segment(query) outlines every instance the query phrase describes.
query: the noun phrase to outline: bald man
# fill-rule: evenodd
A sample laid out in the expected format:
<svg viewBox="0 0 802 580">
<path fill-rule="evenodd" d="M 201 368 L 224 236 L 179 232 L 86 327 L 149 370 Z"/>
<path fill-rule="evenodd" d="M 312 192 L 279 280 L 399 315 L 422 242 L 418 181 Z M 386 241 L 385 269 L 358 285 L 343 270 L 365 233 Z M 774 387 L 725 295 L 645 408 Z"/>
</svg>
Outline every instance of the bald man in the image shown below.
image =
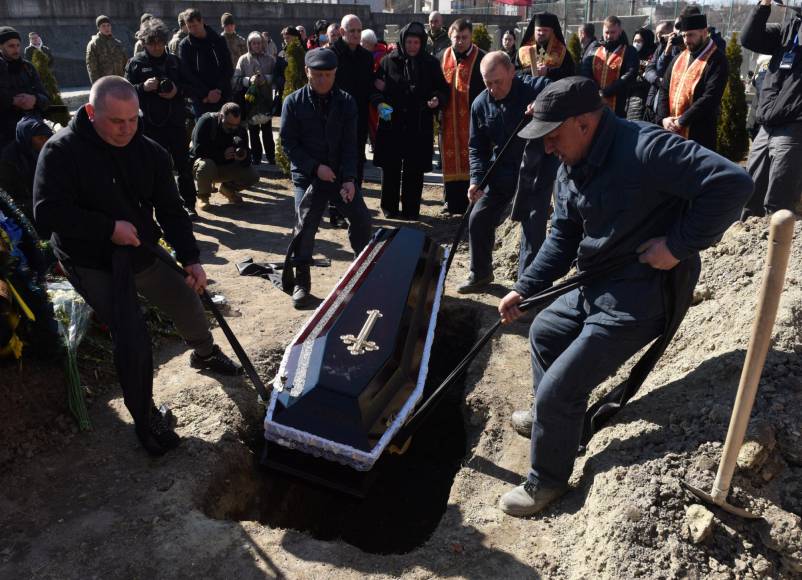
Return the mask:
<svg viewBox="0 0 802 580">
<path fill-rule="evenodd" d="M 439 59 L 444 51 L 451 46 L 451 42 L 446 30 L 443 25 L 443 17 L 438 11 L 432 11 L 429 16 L 429 22 L 427 34 L 428 38 L 427 42 L 426 51 Z"/>
<path fill-rule="evenodd" d="M 49 140 L 39 154 L 34 185 L 35 218 L 39 227 L 52 232 L 51 244 L 71 283 L 103 322 L 109 326 L 114 344 L 114 360 L 126 407 L 134 420 L 136 436 L 151 455 L 162 455 L 179 444 L 179 437 L 164 421 L 153 401 L 153 366 L 150 337 L 139 307 L 138 293 L 173 320 L 180 335 L 193 350 L 190 360 L 191 367 L 231 376 L 241 371 L 214 343 L 199 295 L 208 284 L 189 217 L 183 209 L 172 174 L 172 164 L 167 151 L 139 131 L 139 101 L 135 87 L 120 76 L 104 76 L 92 86 L 88 103 L 77 112 L 68 127 Z M 184 277 L 162 261 L 150 250 L 158 244 L 162 231 L 184 269 Z"/>
<path fill-rule="evenodd" d="M 518 77 L 508 55 L 502 51 L 495 51 L 487 54 L 481 62 L 480 69 L 486 89 L 472 102 L 471 113 L 469 147 L 470 185 L 467 192 L 469 201 L 474 204 L 469 221 L 470 275 L 458 288 L 458 292 L 465 294 L 484 291 L 493 282 L 492 251 L 495 241 L 495 230 L 504 218 L 515 193 L 525 142 L 524 138 L 514 137 L 504 157 L 500 160 L 490 181 L 484 190 L 479 188 L 480 183 L 503 147 L 524 116 L 527 107 L 550 82 L 546 77 Z M 521 261 L 529 261 L 529 256 L 521 256 Z M 528 222 L 522 222 L 522 227 L 528 227 Z"/>
<path fill-rule="evenodd" d="M 365 158 L 365 146 L 367 141 L 368 127 L 369 104 L 372 96 L 377 92 L 374 87 L 375 78 L 373 54 L 361 46 L 362 24 L 357 15 L 349 14 L 341 20 L 339 31 L 341 36 L 331 47 L 337 56 L 338 65 L 336 71 L 335 86 L 351 95 L 356 102 L 358 114 L 357 125 L 357 140 L 358 164 L 357 187 L 361 186 L 363 177 Z"/>
</svg>

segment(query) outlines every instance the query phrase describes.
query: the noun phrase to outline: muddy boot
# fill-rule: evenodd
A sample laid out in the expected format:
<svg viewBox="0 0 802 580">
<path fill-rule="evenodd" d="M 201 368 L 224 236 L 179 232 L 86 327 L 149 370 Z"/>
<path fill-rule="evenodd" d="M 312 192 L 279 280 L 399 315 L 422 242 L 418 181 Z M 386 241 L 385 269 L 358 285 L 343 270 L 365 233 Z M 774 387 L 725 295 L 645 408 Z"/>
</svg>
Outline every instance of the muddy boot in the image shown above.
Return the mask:
<svg viewBox="0 0 802 580">
<path fill-rule="evenodd" d="M 568 487 L 564 486 L 556 488 L 542 486 L 538 482 L 527 481 L 505 494 L 499 499 L 499 508 L 506 514 L 518 517 L 525 517 L 537 514 L 568 491 Z"/>
<path fill-rule="evenodd" d="M 168 451 L 176 447 L 180 444 L 180 438 L 172 428 L 168 420 L 152 403 L 147 423 L 143 425 L 137 424 L 135 427 L 136 434 L 144 448 L 153 456 L 159 456 L 163 455 Z"/>
<path fill-rule="evenodd" d="M 306 307 L 310 303 L 311 297 L 310 293 L 311 289 L 311 274 L 309 266 L 298 266 L 296 269 L 296 279 L 294 289 L 292 296 L 293 304 L 294 308 L 299 309 Z"/>
<path fill-rule="evenodd" d="M 520 435 L 527 438 L 531 438 L 531 434 L 533 422 L 533 413 L 531 409 L 529 410 L 524 410 L 514 411 L 511 416 L 511 424 L 514 430 Z"/>
<path fill-rule="evenodd" d="M 473 273 L 471 273 L 463 283 L 457 288 L 457 292 L 463 294 L 479 293 L 487 289 L 488 286 L 494 281 L 494 277 L 493 273 L 480 278 Z"/>
<path fill-rule="evenodd" d="M 243 203 L 243 199 L 236 190 L 227 184 L 224 183 L 220 185 L 219 191 L 230 203 L 235 204 Z"/>
</svg>

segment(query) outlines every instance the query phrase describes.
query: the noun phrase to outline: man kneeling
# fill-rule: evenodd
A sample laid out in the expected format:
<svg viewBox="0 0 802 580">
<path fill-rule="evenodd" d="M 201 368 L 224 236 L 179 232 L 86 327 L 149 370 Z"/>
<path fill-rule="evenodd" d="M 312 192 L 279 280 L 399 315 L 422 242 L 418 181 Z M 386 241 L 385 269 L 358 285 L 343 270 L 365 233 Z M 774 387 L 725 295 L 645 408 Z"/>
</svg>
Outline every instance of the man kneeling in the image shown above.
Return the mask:
<svg viewBox="0 0 802 580">
<path fill-rule="evenodd" d="M 134 420 L 136 434 L 149 453 L 159 456 L 179 444 L 179 439 L 159 413 L 152 399 L 153 369 L 150 337 L 137 300 L 137 291 L 173 320 L 179 333 L 193 350 L 189 363 L 195 368 L 235 376 L 241 370 L 215 346 L 198 293 L 203 291 L 207 283 L 189 218 L 182 206 L 172 174 L 171 162 L 167 151 L 143 134 L 139 126 L 139 104 L 135 87 L 119 76 L 106 76 L 94 83 L 90 93 L 90 102 L 78 111 L 68 127 L 49 140 L 40 153 L 34 185 L 34 210 L 38 227 L 52 232 L 51 244 L 71 283 L 111 331 L 114 347 L 114 360 L 125 403 Z M 185 278 L 154 255 L 162 231 L 185 269 Z"/>
<path fill-rule="evenodd" d="M 193 173 L 197 183 L 197 195 L 200 202 L 200 209 L 208 209 L 210 205 L 210 197 L 216 183 L 220 183 L 219 192 L 233 203 L 243 202 L 239 192 L 257 183 L 260 178 L 251 164 L 246 131 L 241 122 L 241 110 L 238 104 L 230 102 L 223 105 L 219 112 L 209 112 L 202 115 L 195 126 L 192 137 L 193 144 L 191 153 L 194 160 Z"/>
</svg>

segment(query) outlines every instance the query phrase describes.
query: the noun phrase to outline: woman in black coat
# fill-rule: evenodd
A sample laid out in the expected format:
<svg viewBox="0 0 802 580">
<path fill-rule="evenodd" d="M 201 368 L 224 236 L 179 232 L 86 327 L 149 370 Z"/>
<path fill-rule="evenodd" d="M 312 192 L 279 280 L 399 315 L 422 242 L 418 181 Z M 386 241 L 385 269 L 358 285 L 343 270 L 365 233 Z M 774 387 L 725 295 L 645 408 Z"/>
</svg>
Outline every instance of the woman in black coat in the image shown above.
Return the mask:
<svg viewBox="0 0 802 580">
<path fill-rule="evenodd" d="M 446 106 L 449 95 L 449 87 L 445 80 L 438 60 L 426 52 L 426 31 L 422 23 L 413 22 L 401 29 L 398 46 L 382 59 L 377 76 L 384 84 L 381 96 L 373 99 L 380 113 L 373 164 L 383 169 L 381 207 L 386 218 L 397 218 L 399 214 L 399 193 L 402 208 L 401 215 L 402 219 L 417 219 L 419 215 L 424 173 L 431 170 L 433 153 L 433 117 L 436 112 Z M 392 109 L 388 119 L 381 118 L 388 104 Z"/>
<path fill-rule="evenodd" d="M 640 64 L 638 73 L 630 88 L 627 103 L 627 120 L 645 120 L 653 123 L 653 116 L 646 106 L 648 96 L 651 85 L 645 77 L 645 70 L 656 48 L 655 37 L 652 31 L 643 27 L 636 31 L 633 37 L 632 45 L 637 51 Z"/>
</svg>

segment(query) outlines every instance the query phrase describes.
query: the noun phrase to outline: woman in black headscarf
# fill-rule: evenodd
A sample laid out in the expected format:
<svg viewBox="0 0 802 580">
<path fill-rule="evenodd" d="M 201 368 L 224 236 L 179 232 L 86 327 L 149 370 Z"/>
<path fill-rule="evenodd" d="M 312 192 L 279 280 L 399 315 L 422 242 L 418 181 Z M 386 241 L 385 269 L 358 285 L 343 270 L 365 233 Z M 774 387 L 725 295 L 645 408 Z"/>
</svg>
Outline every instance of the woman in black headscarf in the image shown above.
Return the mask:
<svg viewBox="0 0 802 580">
<path fill-rule="evenodd" d="M 383 85 L 381 95 L 373 99 L 380 115 L 373 164 L 383 169 L 381 207 L 386 218 L 399 218 L 399 195 L 401 204 L 401 218 L 413 220 L 419 217 L 424 173 L 431 170 L 433 151 L 433 115 L 447 105 L 450 90 L 437 59 L 426 52 L 426 31 L 422 23 L 413 22 L 402 28 L 396 48 L 382 59 L 377 75 Z"/>
<path fill-rule="evenodd" d="M 644 77 L 645 68 L 654 52 L 656 48 L 655 37 L 652 31 L 646 28 L 640 28 L 635 33 L 633 37 L 632 46 L 638 51 L 639 66 L 639 70 L 635 80 L 631 86 L 627 102 L 627 119 L 632 120 L 652 120 L 647 118 L 647 109 L 646 104 L 647 98 L 651 85 Z"/>
</svg>

